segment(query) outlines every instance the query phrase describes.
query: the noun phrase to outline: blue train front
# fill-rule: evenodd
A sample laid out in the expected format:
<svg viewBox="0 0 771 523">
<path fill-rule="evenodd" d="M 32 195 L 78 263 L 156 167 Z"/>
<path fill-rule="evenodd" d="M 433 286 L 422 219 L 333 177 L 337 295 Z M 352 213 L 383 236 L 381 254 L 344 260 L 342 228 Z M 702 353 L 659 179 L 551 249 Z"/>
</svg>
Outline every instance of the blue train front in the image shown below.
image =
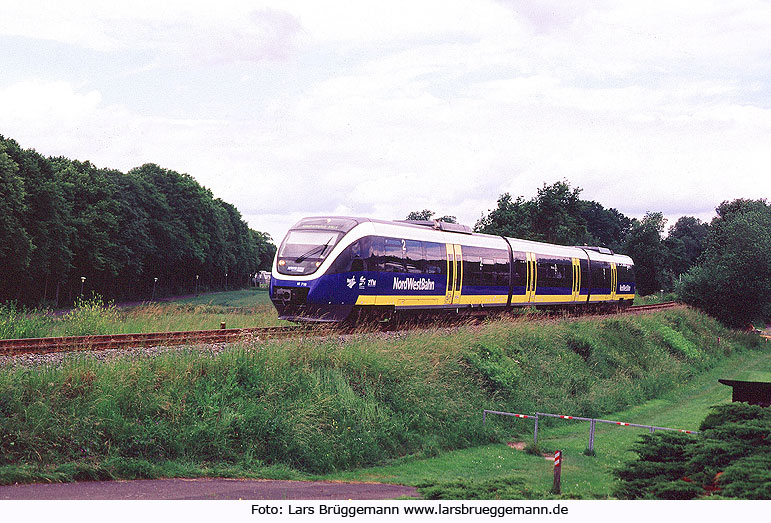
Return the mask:
<svg viewBox="0 0 771 523">
<path fill-rule="evenodd" d="M 271 281 L 270 295 L 281 319 L 296 321 L 338 322 L 350 317 L 355 307 L 372 315 L 387 315 L 397 306 L 424 308 L 440 306 L 445 302 L 447 279 L 444 246 L 439 243 L 405 239 L 387 238 L 376 234 L 374 222 L 361 218 L 324 217 L 303 219 L 290 230 L 276 253 Z M 379 223 L 380 232 L 390 224 Z M 399 223 L 390 226 L 398 229 Z"/>
<path fill-rule="evenodd" d="M 635 289 L 633 260 L 597 247 L 570 247 L 474 233 L 466 226 L 441 222 L 399 222 L 343 217 L 304 218 L 290 229 L 277 252 L 271 279 L 270 295 L 281 319 L 297 321 L 336 322 L 361 315 L 387 317 L 395 312 L 462 311 L 520 306 L 631 305 Z"/>
</svg>

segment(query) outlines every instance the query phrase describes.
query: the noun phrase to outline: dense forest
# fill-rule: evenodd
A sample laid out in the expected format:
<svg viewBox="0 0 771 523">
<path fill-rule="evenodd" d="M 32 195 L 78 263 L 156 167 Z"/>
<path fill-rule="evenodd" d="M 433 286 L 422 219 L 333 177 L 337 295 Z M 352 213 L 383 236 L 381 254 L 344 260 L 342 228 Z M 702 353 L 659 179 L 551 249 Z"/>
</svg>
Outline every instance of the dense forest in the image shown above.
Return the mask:
<svg viewBox="0 0 771 523">
<path fill-rule="evenodd" d="M 95 292 L 109 299 L 121 300 L 134 299 L 145 300 L 167 294 L 245 286 L 256 271 L 270 268 L 275 249 L 270 236 L 250 229 L 234 206 L 219 199 L 189 176 L 148 163 L 125 173 L 62 157 L 48 158 L 31 149 L 22 149 L 16 141 L 0 136 L 0 302 L 14 300 L 23 305 L 66 306 L 80 295 Z"/>
</svg>

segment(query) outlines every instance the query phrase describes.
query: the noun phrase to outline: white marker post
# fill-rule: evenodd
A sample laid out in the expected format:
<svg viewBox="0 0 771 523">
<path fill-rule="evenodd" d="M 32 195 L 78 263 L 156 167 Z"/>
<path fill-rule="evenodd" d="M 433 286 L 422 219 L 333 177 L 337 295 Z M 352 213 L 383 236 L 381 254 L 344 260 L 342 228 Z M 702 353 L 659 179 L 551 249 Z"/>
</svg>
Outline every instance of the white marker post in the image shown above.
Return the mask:
<svg viewBox="0 0 771 523">
<path fill-rule="evenodd" d="M 561 492 L 561 470 L 562 452 L 559 450 L 555 451 L 554 464 L 554 477 L 553 482 L 552 493 L 559 495 Z"/>
</svg>

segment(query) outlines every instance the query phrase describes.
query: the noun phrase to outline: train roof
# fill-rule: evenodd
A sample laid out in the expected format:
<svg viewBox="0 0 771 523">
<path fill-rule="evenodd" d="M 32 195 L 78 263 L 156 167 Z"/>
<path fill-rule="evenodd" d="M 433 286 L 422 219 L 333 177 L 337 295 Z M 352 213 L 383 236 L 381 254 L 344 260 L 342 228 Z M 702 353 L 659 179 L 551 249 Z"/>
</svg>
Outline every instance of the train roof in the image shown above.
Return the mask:
<svg viewBox="0 0 771 523">
<path fill-rule="evenodd" d="M 454 235 L 463 235 L 466 239 L 462 242 L 477 244 L 484 247 L 484 241 L 500 242 L 503 237 L 499 235 L 493 235 L 475 232 L 469 226 L 434 220 L 386 220 L 363 217 L 339 216 L 316 216 L 302 219 L 291 228 L 324 228 L 323 221 L 339 223 L 328 230 L 337 230 L 346 233 L 360 224 L 370 223 L 375 231 L 395 227 L 412 229 L 417 233 L 421 231 Z M 510 237 L 506 237 L 514 250 L 525 251 L 535 251 L 546 254 L 602 261 L 621 263 L 632 265 L 634 261 L 628 256 L 615 253 L 609 249 L 593 246 L 567 246 Z M 442 240 L 450 243 L 462 241 L 459 239 L 445 238 Z M 473 240 L 484 240 L 481 243 Z M 436 238 L 432 233 L 431 237 Z"/>
</svg>

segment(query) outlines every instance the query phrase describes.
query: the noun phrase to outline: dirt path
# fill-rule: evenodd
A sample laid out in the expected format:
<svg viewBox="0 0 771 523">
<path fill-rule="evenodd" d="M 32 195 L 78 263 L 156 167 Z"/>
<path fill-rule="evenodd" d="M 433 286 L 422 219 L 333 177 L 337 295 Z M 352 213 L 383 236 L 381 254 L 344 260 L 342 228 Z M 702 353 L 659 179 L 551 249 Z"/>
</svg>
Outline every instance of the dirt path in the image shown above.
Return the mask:
<svg viewBox="0 0 771 523">
<path fill-rule="evenodd" d="M 45 484 L 31 484 L 0 486 L 0 500 L 184 500 L 188 499 L 203 500 L 254 500 L 258 499 L 281 500 L 295 499 L 318 500 L 376 500 L 408 497 L 420 498 L 416 488 L 401 485 L 370 483 L 352 483 L 321 481 L 258 480 L 210 478 L 188 479 L 172 479 L 121 481 L 103 481 Z"/>
</svg>

